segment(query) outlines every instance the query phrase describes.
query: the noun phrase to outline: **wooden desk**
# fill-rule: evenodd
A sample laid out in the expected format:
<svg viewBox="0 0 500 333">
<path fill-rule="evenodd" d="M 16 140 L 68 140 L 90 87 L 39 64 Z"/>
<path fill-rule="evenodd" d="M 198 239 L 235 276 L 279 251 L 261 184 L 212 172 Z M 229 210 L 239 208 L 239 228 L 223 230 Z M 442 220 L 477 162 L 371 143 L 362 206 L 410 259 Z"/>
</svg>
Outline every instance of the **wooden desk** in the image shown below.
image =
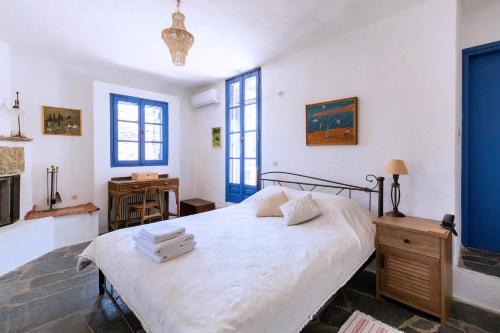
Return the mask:
<svg viewBox="0 0 500 333">
<path fill-rule="evenodd" d="M 149 180 L 135 181 L 128 178 L 124 178 L 122 179 L 115 179 L 108 182 L 108 230 L 116 230 L 119 228 L 121 223 L 125 221 L 126 212 L 128 212 L 122 208 L 128 209 L 127 205 L 123 203 L 123 197 L 128 196 L 135 191 L 139 191 L 145 188 L 153 186 L 164 187 L 172 187 L 178 191 L 179 185 L 179 178 L 161 178 L 154 180 Z M 164 211 L 163 218 L 168 219 L 170 214 L 168 209 L 169 203 L 168 193 L 167 191 L 164 199 L 166 208 Z"/>
</svg>

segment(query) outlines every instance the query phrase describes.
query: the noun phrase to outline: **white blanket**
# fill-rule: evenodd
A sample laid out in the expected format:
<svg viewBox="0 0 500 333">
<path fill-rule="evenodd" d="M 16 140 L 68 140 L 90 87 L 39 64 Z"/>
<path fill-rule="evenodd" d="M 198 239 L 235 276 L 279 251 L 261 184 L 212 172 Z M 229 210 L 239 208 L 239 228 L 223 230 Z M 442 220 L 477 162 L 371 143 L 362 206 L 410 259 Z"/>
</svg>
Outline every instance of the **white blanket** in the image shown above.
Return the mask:
<svg viewBox="0 0 500 333">
<path fill-rule="evenodd" d="M 283 218 L 257 218 L 253 209 L 255 196 L 274 191 L 276 187 L 269 187 L 242 203 L 227 208 L 161 223 L 186 226 L 196 237 L 197 245 L 193 252 L 161 264 L 156 264 L 135 248 L 132 236 L 137 232 L 137 228 L 129 228 L 105 234 L 94 240 L 82 254 L 82 261 L 90 260 L 96 263 L 139 319 L 147 332 L 298 332 L 336 291 L 348 281 L 374 250 L 374 229 L 367 213 L 351 200 L 345 198 L 313 192 L 313 198 L 320 206 L 323 214 L 313 221 L 295 226 L 286 226 Z M 296 191 L 286 189 L 286 194 L 291 200 Z"/>
</svg>

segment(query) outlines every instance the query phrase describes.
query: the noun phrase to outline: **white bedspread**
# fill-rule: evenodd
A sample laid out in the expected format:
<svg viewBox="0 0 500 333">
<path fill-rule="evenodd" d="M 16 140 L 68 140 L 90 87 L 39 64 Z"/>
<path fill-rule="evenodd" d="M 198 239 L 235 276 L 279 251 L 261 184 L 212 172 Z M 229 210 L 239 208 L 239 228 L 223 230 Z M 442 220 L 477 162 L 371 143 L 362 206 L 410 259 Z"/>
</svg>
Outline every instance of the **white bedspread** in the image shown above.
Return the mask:
<svg viewBox="0 0 500 333">
<path fill-rule="evenodd" d="M 135 248 L 132 236 L 138 232 L 138 228 L 129 228 L 105 234 L 94 240 L 82 253 L 82 260 L 92 260 L 101 269 L 142 323 L 145 330 L 151 332 L 298 332 L 330 297 L 348 281 L 374 250 L 374 231 L 369 215 L 350 199 L 313 192 L 313 198 L 320 206 L 323 214 L 311 222 L 295 226 L 286 226 L 282 218 L 256 218 L 253 208 L 253 197 L 240 204 L 202 214 L 195 215 L 175 220 L 159 222 L 185 226 L 186 231 L 195 235 L 197 246 L 192 252 L 162 264 L 156 264 Z M 286 189 L 287 197 L 294 197 L 296 191 Z M 275 187 L 269 187 L 255 195 L 275 190 Z"/>
</svg>

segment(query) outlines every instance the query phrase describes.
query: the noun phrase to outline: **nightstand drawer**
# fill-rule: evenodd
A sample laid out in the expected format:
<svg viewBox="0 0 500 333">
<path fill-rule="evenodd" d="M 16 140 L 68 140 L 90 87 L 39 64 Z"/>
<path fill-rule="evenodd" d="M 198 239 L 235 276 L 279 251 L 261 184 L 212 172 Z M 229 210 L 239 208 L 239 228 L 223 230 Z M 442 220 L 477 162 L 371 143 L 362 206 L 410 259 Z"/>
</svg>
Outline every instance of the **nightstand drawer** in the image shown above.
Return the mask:
<svg viewBox="0 0 500 333">
<path fill-rule="evenodd" d="M 385 245 L 407 251 L 435 258 L 440 258 L 440 251 L 439 238 L 399 229 L 382 226 L 379 226 L 379 243 Z"/>
</svg>

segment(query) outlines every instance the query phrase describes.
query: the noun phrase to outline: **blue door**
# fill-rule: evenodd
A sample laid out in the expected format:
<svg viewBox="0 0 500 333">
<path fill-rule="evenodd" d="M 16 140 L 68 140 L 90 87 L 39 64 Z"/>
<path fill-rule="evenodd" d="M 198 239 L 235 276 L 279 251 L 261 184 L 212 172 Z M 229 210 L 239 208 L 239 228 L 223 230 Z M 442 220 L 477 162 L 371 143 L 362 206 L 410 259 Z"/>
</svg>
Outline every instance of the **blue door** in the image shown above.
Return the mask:
<svg viewBox="0 0 500 333">
<path fill-rule="evenodd" d="M 248 197 L 256 192 L 257 171 L 260 167 L 260 124 L 261 102 L 260 75 L 260 68 L 230 79 L 226 81 L 226 202 L 239 202 Z"/>
<path fill-rule="evenodd" d="M 465 246 L 497 252 L 500 252 L 500 42 L 498 42 L 463 50 L 463 130 L 462 205 L 463 225 L 462 238 Z"/>
</svg>

